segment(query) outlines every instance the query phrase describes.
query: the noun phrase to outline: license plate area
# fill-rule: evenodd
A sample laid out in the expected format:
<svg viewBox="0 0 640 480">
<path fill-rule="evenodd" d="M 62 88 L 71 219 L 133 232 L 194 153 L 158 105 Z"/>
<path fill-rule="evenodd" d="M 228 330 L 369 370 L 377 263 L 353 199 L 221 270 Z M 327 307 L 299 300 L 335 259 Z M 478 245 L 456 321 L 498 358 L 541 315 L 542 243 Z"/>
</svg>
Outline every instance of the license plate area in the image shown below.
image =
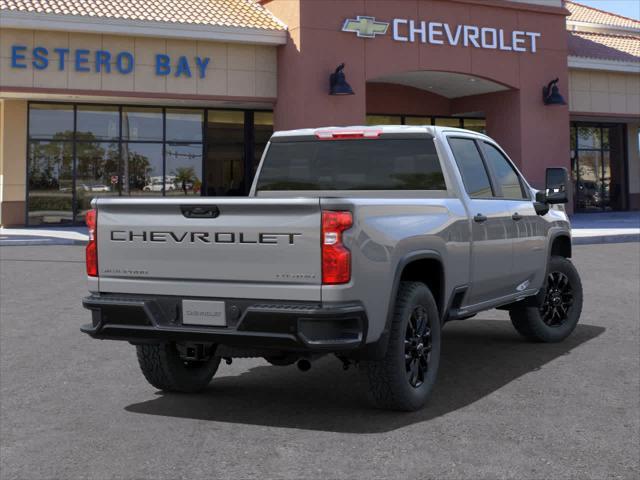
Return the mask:
<svg viewBox="0 0 640 480">
<path fill-rule="evenodd" d="M 211 301 L 189 300 L 182 300 L 182 324 L 187 325 L 227 327 L 226 310 L 225 301 Z"/>
</svg>

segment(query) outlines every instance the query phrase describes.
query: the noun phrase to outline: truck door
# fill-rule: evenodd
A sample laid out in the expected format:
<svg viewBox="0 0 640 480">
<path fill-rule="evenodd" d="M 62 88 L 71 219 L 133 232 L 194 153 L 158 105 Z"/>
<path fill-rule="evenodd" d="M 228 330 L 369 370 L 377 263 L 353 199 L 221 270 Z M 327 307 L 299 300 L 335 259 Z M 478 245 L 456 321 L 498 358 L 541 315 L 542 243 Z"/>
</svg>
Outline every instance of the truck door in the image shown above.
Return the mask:
<svg viewBox="0 0 640 480">
<path fill-rule="evenodd" d="M 480 152 L 480 147 L 473 137 L 452 136 L 447 138 L 462 178 L 466 192 L 466 200 L 469 210 L 472 237 L 471 254 L 471 287 L 465 301 L 465 306 L 475 305 L 508 295 L 512 290 L 511 278 L 513 258 L 513 244 L 515 231 L 510 208 L 498 195 L 497 189 L 493 184 L 486 164 Z"/>
<path fill-rule="evenodd" d="M 546 257 L 545 251 L 548 223 L 536 213 L 531 195 L 526 186 L 521 176 L 502 151 L 495 145 L 484 140 L 481 144 L 486 162 L 501 196 L 508 205 L 510 210 L 514 232 L 514 259 L 512 271 L 512 293 L 518 290 L 525 290 L 529 288 L 537 288 L 544 280 Z"/>
</svg>

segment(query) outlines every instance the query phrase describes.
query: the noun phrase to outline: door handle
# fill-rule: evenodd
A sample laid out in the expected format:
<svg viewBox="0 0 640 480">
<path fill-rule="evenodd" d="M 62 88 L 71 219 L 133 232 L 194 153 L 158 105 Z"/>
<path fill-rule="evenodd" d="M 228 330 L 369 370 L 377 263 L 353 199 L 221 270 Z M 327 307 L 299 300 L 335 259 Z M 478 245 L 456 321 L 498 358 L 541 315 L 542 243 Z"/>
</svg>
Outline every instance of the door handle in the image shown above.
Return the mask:
<svg viewBox="0 0 640 480">
<path fill-rule="evenodd" d="M 477 223 L 483 223 L 487 221 L 488 219 L 488 217 L 482 214 L 479 213 L 474 217 L 474 221 Z"/>
<path fill-rule="evenodd" d="M 198 205 L 186 206 L 181 206 L 181 210 L 184 216 L 188 218 L 215 218 L 220 214 L 218 206 L 196 206 Z"/>
<path fill-rule="evenodd" d="M 515 221 L 519 221 L 522 220 L 523 217 L 517 212 L 512 215 L 512 219 Z"/>
</svg>

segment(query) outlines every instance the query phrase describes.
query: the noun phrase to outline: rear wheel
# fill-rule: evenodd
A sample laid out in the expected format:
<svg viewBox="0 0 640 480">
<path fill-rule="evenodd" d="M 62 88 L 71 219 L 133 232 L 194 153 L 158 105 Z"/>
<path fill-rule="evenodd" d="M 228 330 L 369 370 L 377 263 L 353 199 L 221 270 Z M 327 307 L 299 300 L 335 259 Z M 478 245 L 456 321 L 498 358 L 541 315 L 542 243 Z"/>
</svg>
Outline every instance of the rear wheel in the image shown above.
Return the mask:
<svg viewBox="0 0 640 480">
<path fill-rule="evenodd" d="M 220 357 L 212 356 L 202 360 L 187 360 L 182 356 L 175 343 L 164 343 L 160 344 L 136 345 L 137 356 L 141 370 L 149 383 L 156 388 L 162 391 L 192 393 L 202 391 L 210 382 L 217 370 L 220 363 Z"/>
<path fill-rule="evenodd" d="M 404 411 L 416 411 L 424 406 L 436 380 L 440 355 L 440 320 L 436 303 L 428 287 L 421 282 L 402 282 L 400 286 L 391 327 L 389 342 L 385 357 L 378 361 L 368 361 L 361 364 L 363 373 L 368 384 L 369 398 L 373 405 L 380 408 Z"/>
<path fill-rule="evenodd" d="M 517 331 L 522 335 L 531 340 L 550 343 L 562 341 L 571 334 L 577 325 L 582 309 L 583 295 L 581 281 L 578 273 L 571 261 L 563 257 L 555 256 L 550 259 L 546 282 L 535 300 L 529 303 L 517 306 L 510 310 L 510 318 Z"/>
</svg>

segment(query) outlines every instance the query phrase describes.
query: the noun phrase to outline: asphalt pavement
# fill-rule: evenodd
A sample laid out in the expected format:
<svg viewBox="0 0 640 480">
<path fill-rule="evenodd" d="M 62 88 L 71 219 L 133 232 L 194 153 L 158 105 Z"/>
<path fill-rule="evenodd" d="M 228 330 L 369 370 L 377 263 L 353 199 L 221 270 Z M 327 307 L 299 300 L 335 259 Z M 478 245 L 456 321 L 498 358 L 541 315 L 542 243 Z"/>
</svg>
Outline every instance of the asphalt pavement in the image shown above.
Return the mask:
<svg viewBox="0 0 640 480">
<path fill-rule="evenodd" d="M 132 479 L 357 478 L 476 479 L 637 478 L 640 466 L 640 243 L 575 246 L 575 262 L 584 280 L 585 302 L 580 326 L 564 344 L 529 344 L 517 335 L 504 312 L 492 311 L 470 320 L 448 324 L 443 334 L 443 355 L 438 383 L 426 409 L 410 414 L 373 410 L 365 402 L 357 370 L 344 371 L 336 358 L 320 359 L 307 374 L 292 367 L 274 367 L 259 359 L 235 360 L 231 367 L 223 364 L 207 391 L 200 395 L 162 394 L 146 383 L 138 368 L 134 347 L 125 343 L 92 340 L 78 330 L 90 318 L 79 302 L 86 292 L 82 246 L 0 247 L 0 479 Z"/>
</svg>

